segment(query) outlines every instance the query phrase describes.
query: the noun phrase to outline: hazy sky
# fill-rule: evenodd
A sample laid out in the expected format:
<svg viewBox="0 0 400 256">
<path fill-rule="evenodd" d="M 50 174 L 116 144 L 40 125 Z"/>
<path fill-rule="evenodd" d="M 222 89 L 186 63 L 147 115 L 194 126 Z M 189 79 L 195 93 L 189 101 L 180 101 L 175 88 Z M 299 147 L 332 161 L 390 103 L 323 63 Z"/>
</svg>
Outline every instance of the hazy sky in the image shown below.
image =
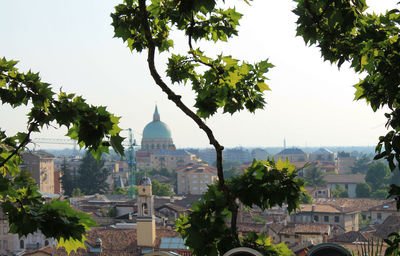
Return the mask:
<svg viewBox="0 0 400 256">
<path fill-rule="evenodd" d="M 321 59 L 319 51 L 315 48 L 306 47 L 302 38 L 295 37 L 295 16 L 291 12 L 295 4 L 288 0 L 254 0 L 251 7 L 239 3 L 236 8 L 244 14 L 238 37 L 223 44 L 205 44 L 203 49 L 213 54 L 221 52 L 251 62 L 268 58 L 276 66 L 267 74 L 272 91 L 265 93 L 267 104 L 264 110 L 259 110 L 254 114 L 243 112 L 234 115 L 218 114 L 207 120 L 221 144 L 227 147 L 244 146 L 281 146 L 285 136 L 288 146 L 324 146 L 376 145 L 379 135 L 385 134 L 383 111 L 373 112 L 366 103 L 353 101 L 355 88 L 351 87 L 362 77 L 348 69 L 345 64 L 340 70 Z M 21 61 L 17 66 L 24 71 L 31 70 L 40 73 L 43 81 L 51 83 L 56 92 L 61 86 L 64 91 L 80 94 L 91 104 L 108 106 L 108 110 L 121 117 L 121 128 L 133 128 L 136 139 L 140 141 L 143 128 L 152 118 L 155 103 L 157 103 L 162 120 L 169 125 L 175 144 L 179 147 L 208 147 L 208 140 L 198 127 L 175 107 L 155 84 L 148 73 L 145 53 L 132 53 L 120 39 L 113 38 L 110 14 L 114 6 L 123 1 L 107 0 L 1 0 L 0 5 L 0 56 Z M 25 110 L 13 110 L 6 106 L 0 106 L 0 127 L 10 135 L 26 128 Z M 183 96 L 183 100 L 191 107 L 195 103 L 189 86 L 171 85 L 172 89 Z M 376 13 L 395 6 L 398 0 L 366 1 Z M 32 136 L 43 138 L 62 138 L 66 129 L 51 129 Z M 178 51 L 186 50 L 185 40 L 178 34 L 175 42 Z M 156 59 L 161 74 L 165 69 L 166 55 Z M 236 4 L 242 1 L 230 1 Z"/>
</svg>

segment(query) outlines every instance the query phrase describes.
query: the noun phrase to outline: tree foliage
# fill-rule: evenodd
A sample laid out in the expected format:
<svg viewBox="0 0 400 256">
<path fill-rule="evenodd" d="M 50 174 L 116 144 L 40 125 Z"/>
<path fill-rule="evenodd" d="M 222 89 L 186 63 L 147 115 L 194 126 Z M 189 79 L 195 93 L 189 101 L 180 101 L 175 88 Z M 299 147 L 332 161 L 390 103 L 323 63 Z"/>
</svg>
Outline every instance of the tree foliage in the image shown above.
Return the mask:
<svg viewBox="0 0 400 256">
<path fill-rule="evenodd" d="M 389 167 L 385 163 L 381 162 L 374 162 L 374 163 L 370 165 L 367 171 L 365 179 L 367 183 L 371 186 L 372 190 L 375 191 L 379 189 L 384 187 L 384 185 L 388 183 L 391 175 Z"/>
<path fill-rule="evenodd" d="M 153 180 L 152 183 L 152 193 L 153 195 L 162 196 L 170 196 L 174 194 L 172 187 L 168 184 L 158 182 L 157 180 Z"/>
<path fill-rule="evenodd" d="M 372 190 L 371 186 L 367 183 L 360 183 L 356 185 L 356 194 L 357 198 L 367 198 L 371 197 Z"/>
<path fill-rule="evenodd" d="M 305 169 L 304 171 L 305 173 L 304 178 L 307 182 L 307 185 L 312 186 L 325 186 L 327 183 L 325 179 L 324 178 L 324 174 L 320 168 L 316 167 L 311 167 L 313 168 Z"/>
<path fill-rule="evenodd" d="M 111 172 L 104 167 L 104 160 L 100 159 L 101 160 L 97 160 L 88 152 L 87 152 L 80 165 L 78 169 L 78 177 L 77 184 L 80 189 L 84 194 L 89 195 L 97 193 L 104 193 L 109 190 L 109 186 L 106 181 Z"/>
<path fill-rule="evenodd" d="M 344 188 L 344 187 L 340 185 L 336 185 L 335 189 L 330 193 L 332 193 L 332 197 L 337 198 L 347 198 L 349 197 L 348 192 L 348 190 Z"/>
<path fill-rule="evenodd" d="M 65 158 L 64 157 L 61 167 L 61 173 L 62 175 L 60 179 L 64 193 L 64 195 L 71 196 L 72 196 L 72 192 L 75 187 L 75 181 L 67 162 Z"/>
<path fill-rule="evenodd" d="M 400 25 L 400 13 L 398 9 L 392 9 L 382 14 L 366 13 L 367 5 L 365 0 L 350 1 L 346 0 L 337 0 L 333 1 L 325 0 L 312 1 L 308 0 L 294 0 L 298 3 L 294 13 L 298 15 L 297 26 L 297 35 L 302 36 L 307 44 L 315 45 L 319 48 L 324 59 L 336 64 L 340 68 L 345 61 L 349 62 L 352 69 L 356 72 L 366 74 L 356 85 L 355 100 L 365 99 L 374 112 L 383 106 L 388 108 L 389 112 L 385 114 L 387 120 L 386 127 L 390 130 L 387 134 L 380 137 L 376 150 L 375 159 L 385 158 L 389 162 L 389 167 L 393 171 L 400 162 L 400 94 L 398 83 L 400 76 L 399 68 L 400 58 L 400 43 L 399 39 Z M 388 195 L 396 197 L 398 209 L 400 206 L 400 187 L 392 185 Z"/>
<path fill-rule="evenodd" d="M 132 51 L 140 52 L 147 49 L 149 70 L 155 82 L 181 110 L 197 124 L 206 134 L 210 142 L 215 148 L 217 157 L 218 185 L 210 187 L 203 199 L 195 208 L 188 218 L 183 218 L 180 222 L 178 230 L 196 255 L 216 255 L 236 246 L 246 244 L 257 245 L 256 241 L 265 242 L 263 238 L 256 236 L 240 239 L 237 232 L 237 218 L 239 201 L 250 206 L 254 204 L 264 208 L 288 203 L 291 210 L 297 207 L 304 182 L 297 179 L 295 168 L 278 162 L 254 162 L 248 173 L 253 173 L 256 177 L 244 174 L 230 180 L 224 178 L 222 153 L 223 148 L 216 139 L 212 131 L 202 119 L 211 117 L 218 109 L 232 114 L 243 109 L 253 112 L 264 107 L 265 102 L 263 93 L 269 90 L 265 74 L 274 66 L 265 59 L 253 64 L 236 59 L 232 56 L 220 54 L 213 58 L 206 53 L 194 44 L 202 40 L 211 42 L 226 41 L 237 34 L 237 27 L 242 16 L 235 8 L 220 8 L 215 0 L 194 1 L 168 0 L 125 0 L 123 4 L 116 6 L 112 16 L 115 35 L 123 40 Z M 170 51 L 166 73 L 172 83 L 190 84 L 195 94 L 195 112 L 188 108 L 163 80 L 157 70 L 154 59 L 156 50 L 163 52 Z M 173 53 L 173 41 L 170 33 L 172 29 L 182 31 L 187 38 L 188 46 L 186 54 Z M 248 192 L 257 193 L 252 196 L 246 196 Z M 230 217 L 230 227 L 225 222 Z M 287 185 L 286 190 L 278 190 Z M 278 195 L 276 191 L 283 192 Z M 211 232 L 205 230 L 206 226 Z"/>
<path fill-rule="evenodd" d="M 371 164 L 372 159 L 369 158 L 365 155 L 363 155 L 357 159 L 354 163 L 354 164 L 351 168 L 351 172 L 354 174 L 361 173 L 359 174 L 364 174 L 366 173 L 368 169 L 370 164 Z"/>
<path fill-rule="evenodd" d="M 34 133 L 39 132 L 43 127 L 54 126 L 64 126 L 68 128 L 68 136 L 77 141 L 81 147 L 85 147 L 98 158 L 104 152 L 108 152 L 109 145 L 113 147 L 115 151 L 123 154 L 123 149 L 121 143 L 123 139 L 119 134 L 121 130 L 118 126 L 119 118 L 111 114 L 102 106 L 98 107 L 87 104 L 83 98 L 74 94 L 69 94 L 60 90 L 58 94 L 53 91 L 48 83 L 42 82 L 39 74 L 31 71 L 24 73 L 19 71 L 16 67 L 17 61 L 8 60 L 4 57 L 0 59 L 0 100 L 2 104 L 8 105 L 15 109 L 22 106 L 30 108 L 27 115 L 27 131 L 21 131 L 14 135 L 7 135 L 5 131 L 0 129 L 0 196 L 1 206 L 8 219 L 11 233 L 15 233 L 21 236 L 30 234 L 40 229 L 46 237 L 52 237 L 57 240 L 59 246 L 65 246 L 68 252 L 84 246 L 83 244 L 85 231 L 96 224 L 87 215 L 71 209 L 68 203 L 58 200 L 47 202 L 40 195 L 36 184 L 27 173 L 18 169 L 21 162 L 20 154 L 30 142 L 30 136 Z"/>
</svg>

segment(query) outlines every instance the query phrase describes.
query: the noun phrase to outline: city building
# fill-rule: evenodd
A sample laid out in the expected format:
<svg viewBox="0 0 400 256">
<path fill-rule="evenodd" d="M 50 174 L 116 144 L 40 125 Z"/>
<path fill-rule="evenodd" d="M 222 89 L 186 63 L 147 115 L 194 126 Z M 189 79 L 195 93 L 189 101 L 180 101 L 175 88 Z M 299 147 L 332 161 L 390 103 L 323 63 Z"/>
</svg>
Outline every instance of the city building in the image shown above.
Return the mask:
<svg viewBox="0 0 400 256">
<path fill-rule="evenodd" d="M 178 168 L 185 166 L 189 164 L 196 164 L 200 161 L 199 160 L 196 155 L 193 154 L 185 150 L 176 150 L 172 151 L 166 150 L 160 150 L 162 151 L 158 151 L 151 155 L 150 160 L 151 158 L 150 168 L 153 169 L 157 169 L 166 168 L 170 170 L 175 170 Z"/>
<path fill-rule="evenodd" d="M 321 148 L 317 150 L 310 154 L 309 155 L 309 160 L 312 161 L 316 160 L 318 161 L 335 163 L 336 155 L 335 153 L 325 148 Z"/>
<path fill-rule="evenodd" d="M 54 155 L 48 153 L 43 151 L 26 151 L 21 154 L 23 161 L 20 167 L 28 171 L 32 174 L 32 177 L 37 183 L 40 191 L 44 193 L 55 194 L 54 174 L 55 170 L 54 163 Z"/>
<path fill-rule="evenodd" d="M 290 215 L 290 221 L 296 223 L 314 223 L 329 224 L 334 226 L 333 233 L 336 234 L 341 234 L 350 231 L 358 231 L 359 227 L 359 218 L 360 210 L 344 207 L 345 206 L 335 207 L 334 205 L 322 204 L 300 204 L 300 209 Z"/>
<path fill-rule="evenodd" d="M 135 156 L 137 169 L 142 170 L 151 168 L 151 155 L 158 151 L 165 150 L 173 151 L 176 150 L 175 146 L 172 139 L 171 132 L 167 124 L 161 121 L 157 106 L 156 105 L 153 117 L 153 121 L 147 124 L 144 129 L 142 134 L 141 149 L 136 152 Z"/>
<path fill-rule="evenodd" d="M 339 152 L 337 155 L 337 166 L 339 174 L 342 174 L 351 173 L 351 168 L 353 167 L 356 160 L 356 158 L 351 156 L 351 154 L 349 153 L 343 152 Z"/>
<path fill-rule="evenodd" d="M 188 194 L 199 195 L 204 194 L 207 190 L 207 185 L 214 184 L 217 180 L 217 169 L 214 167 L 206 165 L 189 165 L 184 167 L 176 169 L 177 175 L 177 193 L 181 195 L 184 194 Z"/>
<path fill-rule="evenodd" d="M 232 162 L 247 163 L 252 161 L 252 157 L 249 151 L 250 150 L 240 147 L 238 148 L 228 148 L 223 151 L 223 159 L 226 161 Z"/>
<path fill-rule="evenodd" d="M 29 235 L 20 237 L 16 234 L 9 233 L 9 229 L 10 229 L 7 216 L 6 217 L 0 207 L 0 255 L 15 255 L 22 252 L 36 250 L 45 246 L 51 246 L 55 245 L 55 240 L 47 238 L 39 231 Z"/>
<path fill-rule="evenodd" d="M 281 161 L 285 161 L 287 160 L 290 162 L 301 162 L 308 161 L 308 155 L 302 150 L 298 148 L 286 148 L 274 156 L 274 159 L 277 161 L 279 159 L 283 160 Z"/>
<path fill-rule="evenodd" d="M 344 189 L 348 190 L 348 194 L 350 198 L 355 198 L 356 196 L 356 187 L 358 183 L 365 183 L 365 175 L 363 174 L 330 174 L 332 175 L 327 175 L 323 178 L 327 181 L 327 184 L 331 191 L 333 191 L 338 185 L 343 187 Z"/>
<path fill-rule="evenodd" d="M 137 245 L 140 247 L 154 247 L 155 243 L 156 235 L 156 228 L 154 212 L 154 198 L 152 195 L 152 184 L 150 179 L 146 176 L 141 178 L 138 185 L 137 210 Z"/>
<path fill-rule="evenodd" d="M 268 152 L 265 150 L 260 148 L 256 148 L 251 151 L 251 158 L 254 159 L 254 158 L 258 160 L 263 160 L 263 161 L 267 159 L 268 157 Z"/>
</svg>

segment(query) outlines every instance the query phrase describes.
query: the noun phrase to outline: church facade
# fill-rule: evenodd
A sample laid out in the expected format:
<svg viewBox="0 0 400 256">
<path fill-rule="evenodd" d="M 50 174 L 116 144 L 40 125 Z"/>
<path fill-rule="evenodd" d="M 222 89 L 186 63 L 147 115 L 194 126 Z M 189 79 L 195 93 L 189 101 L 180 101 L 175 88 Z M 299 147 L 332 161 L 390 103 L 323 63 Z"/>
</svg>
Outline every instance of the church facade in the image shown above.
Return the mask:
<svg viewBox="0 0 400 256">
<path fill-rule="evenodd" d="M 175 151 L 176 149 L 172 139 L 171 133 L 170 129 L 167 124 L 161 121 L 157 106 L 156 105 L 153 117 L 153 121 L 147 124 L 144 129 L 142 134 L 141 149 L 137 151 L 135 155 L 136 161 L 136 165 L 137 169 L 142 170 L 154 168 L 151 163 L 151 156 L 155 153 L 159 151 Z"/>
</svg>

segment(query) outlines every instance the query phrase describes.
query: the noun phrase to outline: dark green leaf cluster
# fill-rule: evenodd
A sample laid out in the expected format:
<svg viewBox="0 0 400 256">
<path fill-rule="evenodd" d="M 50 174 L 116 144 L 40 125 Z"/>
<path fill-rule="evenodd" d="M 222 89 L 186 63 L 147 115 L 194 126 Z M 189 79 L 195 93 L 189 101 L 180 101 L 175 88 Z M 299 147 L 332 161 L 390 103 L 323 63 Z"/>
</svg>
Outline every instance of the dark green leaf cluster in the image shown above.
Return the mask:
<svg viewBox="0 0 400 256">
<path fill-rule="evenodd" d="M 263 107 L 265 103 L 262 93 L 270 88 L 264 83 L 267 79 L 264 75 L 273 65 L 266 60 L 253 65 L 245 62 L 240 63 L 230 56 L 219 55 L 214 59 L 207 57 L 201 50 L 192 48 L 192 41 L 204 40 L 216 42 L 225 40 L 237 34 L 237 26 L 242 15 L 233 8 L 222 9 L 216 8 L 216 1 L 212 0 L 203 1 L 153 0 L 147 8 L 147 17 L 143 17 L 138 6 L 138 2 L 133 0 L 117 6 L 112 14 L 115 37 L 120 37 L 127 43 L 129 48 L 139 52 L 150 46 L 146 40 L 142 22 L 147 19 L 155 47 L 161 52 L 165 51 L 173 46 L 173 42 L 169 37 L 170 30 L 174 28 L 183 31 L 188 38 L 189 49 L 187 55 L 172 54 L 168 63 L 167 74 L 173 83 L 185 83 L 189 81 L 197 95 L 195 106 L 198 110 L 198 116 L 206 118 L 215 113 L 219 107 L 225 112 L 234 113 L 245 108 L 252 112 Z"/>
<path fill-rule="evenodd" d="M 250 207 L 257 206 L 263 210 L 277 205 L 282 206 L 285 202 L 288 206 L 288 210 L 289 212 L 293 211 L 299 207 L 300 197 L 305 191 L 304 189 L 305 181 L 297 176 L 298 169 L 297 169 L 287 161 L 284 162 L 280 160 L 277 162 L 269 159 L 265 161 L 254 160 L 252 165 L 245 172 L 245 173 L 234 178 L 231 181 L 233 193 L 238 197 L 243 204 Z"/>
<path fill-rule="evenodd" d="M 389 108 L 391 112 L 386 114 L 388 121 L 386 126 L 391 129 L 385 136 L 381 136 L 377 146 L 375 159 L 386 158 L 392 171 L 400 161 L 400 92 L 399 88 L 400 74 L 400 43 L 399 39 L 400 27 L 400 12 L 396 8 L 380 15 L 364 13 L 367 7 L 365 0 L 350 1 L 346 0 L 319 0 L 315 1 L 303 0 L 296 0 L 297 6 L 293 13 L 298 15 L 297 26 L 297 35 L 301 35 L 307 43 L 316 44 L 320 49 L 324 59 L 337 64 L 339 68 L 345 61 L 350 62 L 352 68 L 357 72 L 366 74 L 365 78 L 355 85 L 356 90 L 355 100 L 365 99 L 374 111 L 385 106 Z M 390 195 L 400 196 L 392 193 Z"/>
<path fill-rule="evenodd" d="M 80 146 L 90 148 L 88 149 L 100 156 L 102 152 L 108 152 L 108 147 L 113 146 L 114 150 L 123 155 L 123 148 L 121 144 L 123 138 L 118 134 L 121 130 L 118 126 L 119 118 L 107 112 L 105 107 L 98 107 L 87 104 L 82 97 L 60 91 L 57 100 L 54 96 L 55 94 L 51 89 L 50 85 L 41 81 L 38 73 L 33 73 L 30 71 L 26 73 L 20 73 L 16 67 L 17 61 L 7 61 L 4 57 L 0 61 L 0 99 L 3 104 L 8 104 L 14 108 L 31 103 L 32 105 L 28 114 L 28 128 L 29 132 L 37 132 L 45 126 L 49 126 L 52 122 L 56 122 L 60 126 L 65 126 L 69 128 L 68 135 L 73 139 L 78 140 Z M 8 140 L 0 142 L 14 147 L 16 143 L 11 142 L 12 137 L 4 137 Z M 22 138 L 24 134 L 20 133 L 15 139 L 19 139 L 20 143 L 26 138 Z M 27 139 L 24 143 L 30 142 Z"/>
<path fill-rule="evenodd" d="M 70 207 L 69 203 L 65 201 L 55 200 L 47 203 L 40 193 L 35 181 L 32 179 L 27 171 L 21 170 L 15 177 L 11 178 L 7 176 L 0 176 L 0 197 L 2 201 L 1 205 L 3 212 L 7 215 L 10 228 L 9 232 L 18 234 L 21 237 L 35 232 L 39 230 L 47 237 L 51 237 L 59 240 L 62 238 L 71 240 L 82 241 L 84 235 L 89 228 L 95 226 L 95 222 L 91 220 L 89 215 L 74 210 Z"/>
<path fill-rule="evenodd" d="M 222 254 L 230 249 L 240 246 L 249 246 L 260 250 L 267 255 L 292 255 L 285 245 L 274 246 L 270 243 L 270 239 L 266 238 L 264 234 L 250 234 L 237 240 L 232 235 L 232 230 L 226 223 L 232 213 L 229 209 L 229 203 L 223 192 L 219 190 L 217 185 L 211 185 L 208 190 L 202 197 L 200 201 L 196 202 L 193 206 L 193 212 L 188 216 L 183 216 L 176 222 L 177 230 L 183 238 L 186 238 L 186 243 L 193 251 L 197 255 L 215 255 Z M 250 168 L 245 171 L 245 173 L 225 181 L 234 200 L 239 200 L 244 206 L 251 207 L 257 206 L 263 209 L 269 208 L 277 205 L 281 206 L 286 203 L 290 212 L 298 208 L 302 196 L 305 192 L 304 187 L 305 181 L 296 177 L 298 170 L 288 162 L 284 162 L 280 161 L 276 162 L 272 160 L 262 161 L 255 160 Z"/>
<path fill-rule="evenodd" d="M 27 132 L 20 132 L 13 136 L 7 136 L 5 131 L 0 130 L 0 199 L 3 212 L 7 215 L 11 233 L 16 233 L 20 236 L 27 235 L 39 230 L 47 237 L 52 237 L 58 240 L 59 245 L 65 246 L 68 252 L 84 246 L 86 230 L 95 225 L 88 215 L 72 210 L 68 203 L 58 200 L 54 200 L 49 203 L 45 203 L 34 180 L 30 177 L 28 173 L 20 170 L 21 158 L 19 154 L 30 141 L 30 135 L 34 132 L 39 132 L 42 127 L 53 125 L 66 126 L 70 137 L 78 141 L 80 146 L 88 148 L 99 160 L 102 153 L 107 152 L 111 145 L 117 153 L 123 154 L 123 148 L 121 144 L 123 138 L 118 134 L 121 130 L 118 126 L 119 118 L 107 112 L 105 107 L 97 107 L 87 104 L 82 97 L 60 91 L 57 98 L 48 83 L 42 82 L 38 73 L 29 72 L 25 73 L 19 72 L 16 67 L 17 61 L 9 61 L 2 57 L 0 61 L 0 100 L 2 104 L 6 104 L 14 108 L 24 105 L 30 108 L 27 123 Z"/>
</svg>

